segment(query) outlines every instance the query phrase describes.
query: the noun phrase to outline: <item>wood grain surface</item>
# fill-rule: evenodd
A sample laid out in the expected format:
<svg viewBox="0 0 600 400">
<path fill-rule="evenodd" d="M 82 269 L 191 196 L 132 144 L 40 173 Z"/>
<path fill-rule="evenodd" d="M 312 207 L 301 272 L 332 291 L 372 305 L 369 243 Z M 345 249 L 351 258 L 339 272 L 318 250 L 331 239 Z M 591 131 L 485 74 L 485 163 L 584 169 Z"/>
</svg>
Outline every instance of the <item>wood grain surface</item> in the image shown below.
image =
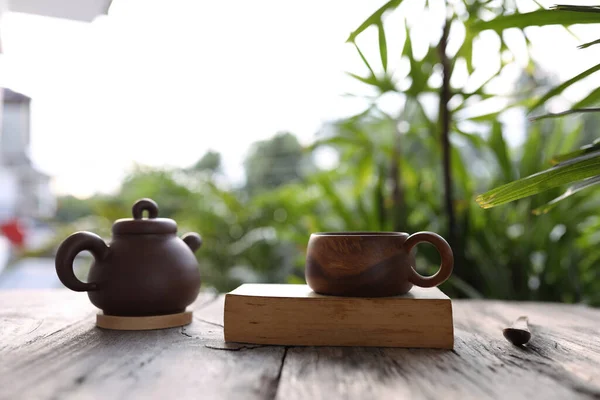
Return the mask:
<svg viewBox="0 0 600 400">
<path fill-rule="evenodd" d="M 225 296 L 224 335 L 226 341 L 260 344 L 319 346 L 360 346 L 452 349 L 454 344 L 451 300 L 437 288 L 414 288 L 406 295 L 382 298 L 345 297 L 320 295 L 315 293 L 306 285 L 264 284 L 244 284 Z"/>
<path fill-rule="evenodd" d="M 186 327 L 144 332 L 105 331 L 94 326 L 96 311 L 85 295 L 64 290 L 0 291 L 0 399 L 166 399 L 372 399 L 600 399 L 600 310 L 570 305 L 484 301 L 453 301 L 455 328 L 455 351 L 351 347 L 292 347 L 247 345 L 223 342 L 223 297 L 204 293 L 194 305 L 194 322 Z M 532 339 L 524 348 L 511 345 L 502 335 L 502 330 L 522 315 L 528 316 Z"/>
</svg>

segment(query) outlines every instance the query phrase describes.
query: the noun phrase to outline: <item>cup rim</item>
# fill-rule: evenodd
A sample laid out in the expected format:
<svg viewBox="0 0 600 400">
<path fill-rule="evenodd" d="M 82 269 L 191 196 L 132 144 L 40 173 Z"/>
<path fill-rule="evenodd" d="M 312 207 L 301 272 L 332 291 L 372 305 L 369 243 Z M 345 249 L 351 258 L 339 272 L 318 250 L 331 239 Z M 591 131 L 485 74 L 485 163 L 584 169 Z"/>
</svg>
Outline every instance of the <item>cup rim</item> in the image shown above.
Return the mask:
<svg viewBox="0 0 600 400">
<path fill-rule="evenodd" d="M 334 236 L 376 236 L 389 237 L 408 236 L 408 234 L 404 232 L 378 231 L 341 231 L 339 232 L 316 232 L 311 234 L 311 236 L 327 236 L 325 237 Z"/>
</svg>

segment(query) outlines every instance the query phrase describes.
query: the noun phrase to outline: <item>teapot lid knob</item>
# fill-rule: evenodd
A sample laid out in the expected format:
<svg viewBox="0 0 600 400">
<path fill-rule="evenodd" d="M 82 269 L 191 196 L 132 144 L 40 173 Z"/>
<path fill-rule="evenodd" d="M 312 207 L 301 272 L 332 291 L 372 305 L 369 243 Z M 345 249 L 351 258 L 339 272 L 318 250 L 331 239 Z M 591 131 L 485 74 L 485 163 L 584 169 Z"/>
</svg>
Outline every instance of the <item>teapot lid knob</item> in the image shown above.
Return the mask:
<svg viewBox="0 0 600 400">
<path fill-rule="evenodd" d="M 158 205 L 154 200 L 147 198 L 136 201 L 132 208 L 133 218 L 137 220 L 143 218 L 143 211 L 148 211 L 148 218 L 153 219 L 158 217 Z"/>
<path fill-rule="evenodd" d="M 158 218 L 158 206 L 156 202 L 149 198 L 143 198 L 136 201 L 132 208 L 133 218 L 118 219 L 113 225 L 112 230 L 113 234 L 169 234 L 177 232 L 177 225 L 174 220 L 167 218 Z M 148 212 L 148 218 L 143 218 L 144 211 Z"/>
</svg>

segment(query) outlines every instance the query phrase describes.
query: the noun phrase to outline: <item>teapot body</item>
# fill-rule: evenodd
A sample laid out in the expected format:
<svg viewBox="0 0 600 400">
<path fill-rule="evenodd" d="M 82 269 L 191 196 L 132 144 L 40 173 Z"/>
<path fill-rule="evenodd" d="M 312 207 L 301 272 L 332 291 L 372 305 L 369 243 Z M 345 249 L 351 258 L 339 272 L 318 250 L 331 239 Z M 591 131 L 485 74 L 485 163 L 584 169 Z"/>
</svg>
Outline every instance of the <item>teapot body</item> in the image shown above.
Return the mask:
<svg viewBox="0 0 600 400">
<path fill-rule="evenodd" d="M 120 316 L 155 316 L 182 313 L 197 297 L 200 289 L 201 281 L 198 263 L 194 254 L 202 245 L 202 238 L 196 233 L 188 233 L 179 238 L 177 234 L 177 223 L 170 219 L 158 218 L 158 206 L 152 199 L 140 199 L 132 207 L 133 219 L 119 219 L 112 226 L 113 237 L 109 245 L 99 236 L 93 233 L 82 231 L 73 233 L 62 242 L 58 248 L 55 259 L 56 272 L 62 283 L 69 289 L 80 292 L 85 291 L 92 303 L 103 311 L 105 315 Z M 76 255 L 83 251 L 89 251 L 94 259 L 89 271 L 87 282 L 80 281 L 74 274 L 73 265 Z M 148 219 L 141 216 L 144 211 L 148 211 Z"/>
<path fill-rule="evenodd" d="M 201 279 L 198 263 L 193 252 L 185 242 L 174 234 L 138 234 L 134 235 L 115 235 L 109 245 L 104 257 L 96 258 L 91 266 L 88 277 L 88 282 L 96 282 L 96 289 L 88 291 L 89 300 L 107 315 L 128 316 L 142 316 L 172 314 L 181 312 L 197 298 L 200 289 Z"/>
</svg>

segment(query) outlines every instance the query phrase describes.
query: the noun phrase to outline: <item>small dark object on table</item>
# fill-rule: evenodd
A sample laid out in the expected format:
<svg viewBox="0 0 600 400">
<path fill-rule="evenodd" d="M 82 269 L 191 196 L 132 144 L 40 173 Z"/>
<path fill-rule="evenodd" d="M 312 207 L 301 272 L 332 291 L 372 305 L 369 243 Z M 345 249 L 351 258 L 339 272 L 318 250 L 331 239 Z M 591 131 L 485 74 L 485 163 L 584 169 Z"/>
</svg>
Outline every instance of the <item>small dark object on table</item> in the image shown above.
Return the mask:
<svg viewBox="0 0 600 400">
<path fill-rule="evenodd" d="M 503 334 L 505 338 L 513 344 L 519 346 L 526 344 L 531 339 L 531 333 L 528 327 L 528 318 L 525 316 L 520 316 L 515 322 L 512 326 L 503 330 Z"/>
</svg>

